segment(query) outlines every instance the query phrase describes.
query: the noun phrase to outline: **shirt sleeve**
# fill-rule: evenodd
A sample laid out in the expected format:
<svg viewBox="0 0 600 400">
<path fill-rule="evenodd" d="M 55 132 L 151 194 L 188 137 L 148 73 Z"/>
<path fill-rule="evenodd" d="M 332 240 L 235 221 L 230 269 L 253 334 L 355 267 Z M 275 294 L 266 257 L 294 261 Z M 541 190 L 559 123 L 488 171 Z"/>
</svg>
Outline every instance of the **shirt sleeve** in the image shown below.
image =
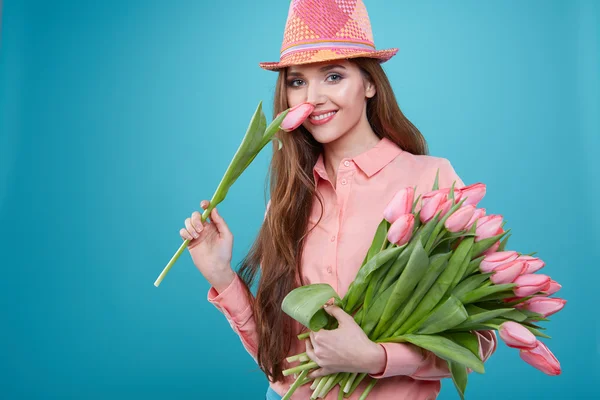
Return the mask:
<svg viewBox="0 0 600 400">
<path fill-rule="evenodd" d="M 439 380 L 444 378 L 451 377 L 447 362 L 443 359 L 436 356 L 435 353 L 420 348 L 409 343 L 378 343 L 384 348 L 386 355 L 386 364 L 384 369 L 381 373 L 375 374 L 369 374 L 372 378 L 379 379 L 397 375 L 405 375 L 417 380 Z M 490 330 L 488 331 L 472 331 L 477 335 L 479 346 L 479 356 L 484 363 L 497 348 L 497 339 L 495 331 Z M 468 367 L 468 373 L 473 372 Z"/>
<path fill-rule="evenodd" d="M 239 337 L 244 347 L 251 356 L 257 361 L 258 345 L 259 340 L 252 308 L 253 299 L 252 294 L 247 291 L 242 280 L 236 272 L 234 280 L 220 294 L 212 285 L 208 291 L 207 300 L 223 313 L 233 330 Z M 265 219 L 267 214 L 270 204 L 270 199 L 265 210 Z"/>
<path fill-rule="evenodd" d="M 456 189 L 466 186 L 460 177 L 459 177 L 454 168 L 449 160 L 444 158 L 440 158 L 440 162 L 436 168 L 434 172 L 434 180 L 436 171 L 437 172 L 437 168 L 439 168 L 439 177 L 438 184 L 439 188 L 450 188 L 455 181 L 455 187 Z"/>
</svg>

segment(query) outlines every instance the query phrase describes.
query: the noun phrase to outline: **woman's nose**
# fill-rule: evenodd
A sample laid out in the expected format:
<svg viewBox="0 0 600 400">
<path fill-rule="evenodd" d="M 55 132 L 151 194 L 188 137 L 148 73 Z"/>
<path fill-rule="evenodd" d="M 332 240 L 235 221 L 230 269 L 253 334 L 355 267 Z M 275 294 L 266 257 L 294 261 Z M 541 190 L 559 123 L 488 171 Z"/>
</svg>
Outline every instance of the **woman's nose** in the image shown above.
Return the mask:
<svg viewBox="0 0 600 400">
<path fill-rule="evenodd" d="M 318 84 L 312 84 L 308 86 L 307 91 L 307 95 L 306 102 L 308 102 L 314 105 L 324 103 L 325 99 L 325 97 L 322 91 L 322 90 Z"/>
</svg>

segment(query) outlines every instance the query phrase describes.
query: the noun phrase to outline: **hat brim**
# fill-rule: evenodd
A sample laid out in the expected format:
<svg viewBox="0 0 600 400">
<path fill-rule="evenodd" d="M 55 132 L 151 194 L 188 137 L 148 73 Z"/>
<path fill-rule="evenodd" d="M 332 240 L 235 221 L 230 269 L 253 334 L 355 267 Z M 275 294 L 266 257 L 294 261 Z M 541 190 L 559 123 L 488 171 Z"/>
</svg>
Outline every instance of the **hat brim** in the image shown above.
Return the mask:
<svg viewBox="0 0 600 400">
<path fill-rule="evenodd" d="M 260 62 L 259 65 L 262 69 L 274 71 L 293 65 L 301 65 L 319 62 L 362 57 L 379 59 L 381 63 L 388 61 L 398 52 L 398 48 L 387 49 L 368 52 L 357 50 L 347 50 L 343 51 L 335 50 L 315 50 L 300 52 L 295 54 L 291 54 L 286 59 L 279 62 Z"/>
</svg>

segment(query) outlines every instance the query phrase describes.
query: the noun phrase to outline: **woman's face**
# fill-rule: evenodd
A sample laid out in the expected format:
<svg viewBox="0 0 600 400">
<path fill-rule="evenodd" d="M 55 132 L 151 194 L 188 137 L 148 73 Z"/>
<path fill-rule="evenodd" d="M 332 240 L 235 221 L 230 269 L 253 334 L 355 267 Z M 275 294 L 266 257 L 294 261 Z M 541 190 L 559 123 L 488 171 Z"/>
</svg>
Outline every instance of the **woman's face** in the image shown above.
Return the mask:
<svg viewBox="0 0 600 400">
<path fill-rule="evenodd" d="M 356 131 L 357 127 L 368 126 L 365 108 L 367 98 L 373 97 L 375 93 L 374 85 L 365 80 L 358 66 L 346 60 L 338 60 L 326 62 L 287 67 L 286 86 L 287 97 L 289 108 L 304 102 L 309 102 L 316 106 L 314 111 L 305 121 L 303 125 L 319 143 L 330 143 L 351 132 Z"/>
</svg>

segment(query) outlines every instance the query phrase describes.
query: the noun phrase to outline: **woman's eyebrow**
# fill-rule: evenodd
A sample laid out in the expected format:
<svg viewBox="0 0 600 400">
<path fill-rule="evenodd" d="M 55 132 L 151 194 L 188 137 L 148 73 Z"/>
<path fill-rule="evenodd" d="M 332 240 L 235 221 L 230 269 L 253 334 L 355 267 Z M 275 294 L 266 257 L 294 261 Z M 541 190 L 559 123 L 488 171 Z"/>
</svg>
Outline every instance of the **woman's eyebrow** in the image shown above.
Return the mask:
<svg viewBox="0 0 600 400">
<path fill-rule="evenodd" d="M 344 69 L 346 69 L 343 65 L 339 64 L 329 64 L 319 69 L 320 72 L 324 72 L 328 71 L 337 67 Z M 302 76 L 304 75 L 300 72 L 291 71 L 293 72 L 288 72 L 288 76 Z"/>
</svg>

